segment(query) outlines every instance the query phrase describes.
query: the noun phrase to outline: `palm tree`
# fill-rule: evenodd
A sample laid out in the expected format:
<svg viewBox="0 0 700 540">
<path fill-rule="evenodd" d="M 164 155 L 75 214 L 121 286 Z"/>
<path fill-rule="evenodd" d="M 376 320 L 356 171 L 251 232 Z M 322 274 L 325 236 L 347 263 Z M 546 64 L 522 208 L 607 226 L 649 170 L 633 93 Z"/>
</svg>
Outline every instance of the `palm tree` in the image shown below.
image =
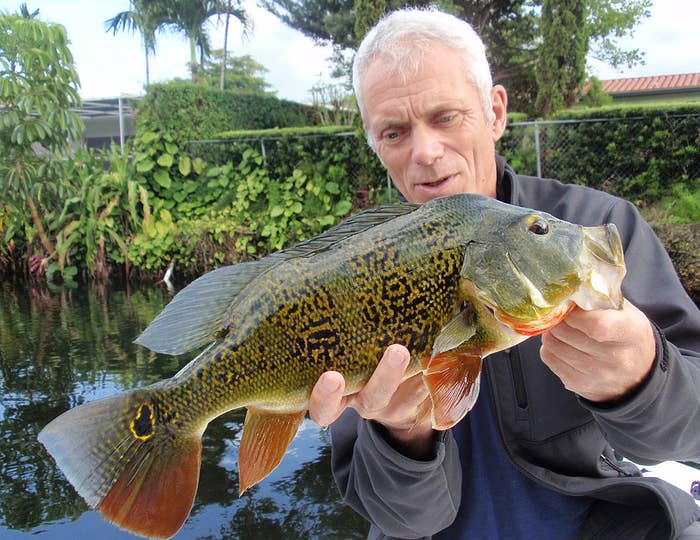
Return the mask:
<svg viewBox="0 0 700 540">
<path fill-rule="evenodd" d="M 130 32 L 139 31 L 142 37 L 145 55 L 146 67 L 146 86 L 150 85 L 149 53 L 155 54 L 155 46 L 156 42 L 155 33 L 168 22 L 166 15 L 165 6 L 157 2 L 145 0 L 131 0 L 130 3 L 131 10 L 120 12 L 114 17 L 105 22 L 105 27 L 107 32 L 112 31 L 114 36 L 119 30 L 124 31 L 129 30 Z"/>
<path fill-rule="evenodd" d="M 243 25 L 243 32 L 245 36 L 252 27 L 252 22 L 245 11 L 238 2 L 236 7 L 232 7 L 232 0 L 228 0 L 226 8 L 225 25 L 224 36 L 223 53 L 220 72 L 220 89 L 224 91 L 227 60 L 227 51 L 230 15 L 232 15 L 238 19 Z"/>
<path fill-rule="evenodd" d="M 236 6 L 232 7 L 230 2 L 222 0 L 169 0 L 168 5 L 169 17 L 168 24 L 174 27 L 185 35 L 189 41 L 190 47 L 190 68 L 192 81 L 196 83 L 198 70 L 201 62 L 210 55 L 211 50 L 209 38 L 205 28 L 207 22 L 212 16 L 233 15 L 242 23 L 245 31 L 250 28 L 251 23 L 244 9 L 240 6 L 240 2 L 236 1 Z M 197 60 L 197 48 L 199 48 L 200 64 Z"/>
<path fill-rule="evenodd" d="M 38 17 L 40 11 L 41 10 L 37 9 L 30 13 L 26 3 L 22 3 L 20 6 L 20 15 L 25 19 L 34 19 Z"/>
</svg>

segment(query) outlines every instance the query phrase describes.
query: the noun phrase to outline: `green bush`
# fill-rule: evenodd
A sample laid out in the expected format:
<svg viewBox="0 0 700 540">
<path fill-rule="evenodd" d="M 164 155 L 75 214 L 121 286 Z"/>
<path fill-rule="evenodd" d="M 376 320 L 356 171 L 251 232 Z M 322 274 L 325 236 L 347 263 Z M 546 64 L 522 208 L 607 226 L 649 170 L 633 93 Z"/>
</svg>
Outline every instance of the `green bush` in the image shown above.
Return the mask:
<svg viewBox="0 0 700 540">
<path fill-rule="evenodd" d="M 326 128 L 300 128 L 219 134 L 217 141 L 197 141 L 180 145 L 172 134 L 161 131 L 141 131 L 134 141 L 134 178 L 141 190 L 141 207 L 144 212 L 142 224 L 128 246 L 130 260 L 135 269 L 148 273 L 162 269 L 175 256 L 186 273 L 196 274 L 209 268 L 264 255 L 317 234 L 348 214 L 354 206 L 365 206 L 356 201 L 359 191 L 385 176 L 378 161 L 356 134 L 343 127 Z"/>
<path fill-rule="evenodd" d="M 233 129 L 259 129 L 309 125 L 314 123 L 313 107 L 269 96 L 249 94 L 239 94 L 228 91 L 223 91 L 185 82 L 151 85 L 146 96 L 134 105 L 137 110 L 137 132 L 154 131 L 171 134 L 181 145 L 191 140 L 208 139 L 215 137 L 218 133 Z"/>
</svg>

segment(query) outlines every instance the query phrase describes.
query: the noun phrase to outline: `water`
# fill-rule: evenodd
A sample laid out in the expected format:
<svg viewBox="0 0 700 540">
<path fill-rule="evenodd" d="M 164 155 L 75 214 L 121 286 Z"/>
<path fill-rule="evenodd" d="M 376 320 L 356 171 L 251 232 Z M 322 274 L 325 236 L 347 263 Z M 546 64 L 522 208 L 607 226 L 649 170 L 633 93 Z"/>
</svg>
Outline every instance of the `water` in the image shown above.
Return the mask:
<svg viewBox="0 0 700 540">
<path fill-rule="evenodd" d="M 99 538 L 104 540 L 137 538 L 104 521 L 98 513 L 91 511 L 63 476 L 37 439 L 38 432 L 51 420 L 72 406 L 172 376 L 193 356 L 172 357 L 152 353 L 132 342 L 170 299 L 165 291 L 151 286 L 128 290 L 91 290 L 87 287 L 53 292 L 36 288 L 18 288 L 3 282 L 0 286 L 0 539 L 26 539 L 36 536 L 49 539 Z M 279 467 L 263 481 L 238 497 L 237 450 L 242 428 L 243 411 L 234 411 L 213 421 L 204 434 L 200 482 L 192 513 L 175 538 L 268 539 L 364 539 L 369 528 L 365 521 L 341 503 L 330 473 L 329 435 L 306 420 Z"/>
</svg>

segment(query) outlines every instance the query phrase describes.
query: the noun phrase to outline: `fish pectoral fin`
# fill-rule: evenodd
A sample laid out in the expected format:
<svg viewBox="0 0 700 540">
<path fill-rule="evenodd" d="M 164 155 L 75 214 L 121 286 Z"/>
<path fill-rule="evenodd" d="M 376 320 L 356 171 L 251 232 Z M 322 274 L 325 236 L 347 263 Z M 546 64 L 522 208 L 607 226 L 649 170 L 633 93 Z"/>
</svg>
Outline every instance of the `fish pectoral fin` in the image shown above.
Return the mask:
<svg viewBox="0 0 700 540">
<path fill-rule="evenodd" d="M 422 403 L 418 406 L 416 412 L 416 416 L 412 425 L 410 429 L 412 429 L 426 421 L 430 418 L 432 418 L 432 401 L 430 397 L 426 397 Z"/>
<path fill-rule="evenodd" d="M 454 349 L 475 335 L 476 328 L 474 322 L 474 314 L 473 309 L 469 306 L 462 310 L 445 325 L 433 343 L 433 357 L 444 352 Z"/>
<path fill-rule="evenodd" d="M 289 445 L 295 436 L 300 425 L 304 418 L 306 411 L 287 413 L 272 412 L 249 406 L 245 419 L 243 433 L 240 445 L 238 461 L 239 475 L 239 490 L 240 494 L 257 483 L 270 473 L 280 462 Z"/>
<path fill-rule="evenodd" d="M 432 404 L 432 419 L 433 429 L 444 430 L 453 426 L 458 422 L 471 410 L 478 396 L 482 363 L 481 356 L 463 352 L 450 351 L 433 356 L 423 373 L 424 383 L 428 389 Z"/>
</svg>

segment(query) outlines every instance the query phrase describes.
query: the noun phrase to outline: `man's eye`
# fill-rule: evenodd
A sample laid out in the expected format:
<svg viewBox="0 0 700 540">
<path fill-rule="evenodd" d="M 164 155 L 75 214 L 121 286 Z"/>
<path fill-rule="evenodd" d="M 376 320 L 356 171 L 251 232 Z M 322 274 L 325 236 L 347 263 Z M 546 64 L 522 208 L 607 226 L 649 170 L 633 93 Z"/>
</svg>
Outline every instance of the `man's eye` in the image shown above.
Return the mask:
<svg viewBox="0 0 700 540">
<path fill-rule="evenodd" d="M 398 139 L 400 135 L 399 131 L 393 130 L 395 131 L 387 131 L 383 133 L 382 138 L 388 141 L 394 141 Z"/>
<path fill-rule="evenodd" d="M 456 119 L 457 115 L 455 114 L 447 114 L 449 115 L 444 115 L 440 117 L 439 116 L 438 122 L 441 124 L 449 124 L 453 122 Z"/>
</svg>

